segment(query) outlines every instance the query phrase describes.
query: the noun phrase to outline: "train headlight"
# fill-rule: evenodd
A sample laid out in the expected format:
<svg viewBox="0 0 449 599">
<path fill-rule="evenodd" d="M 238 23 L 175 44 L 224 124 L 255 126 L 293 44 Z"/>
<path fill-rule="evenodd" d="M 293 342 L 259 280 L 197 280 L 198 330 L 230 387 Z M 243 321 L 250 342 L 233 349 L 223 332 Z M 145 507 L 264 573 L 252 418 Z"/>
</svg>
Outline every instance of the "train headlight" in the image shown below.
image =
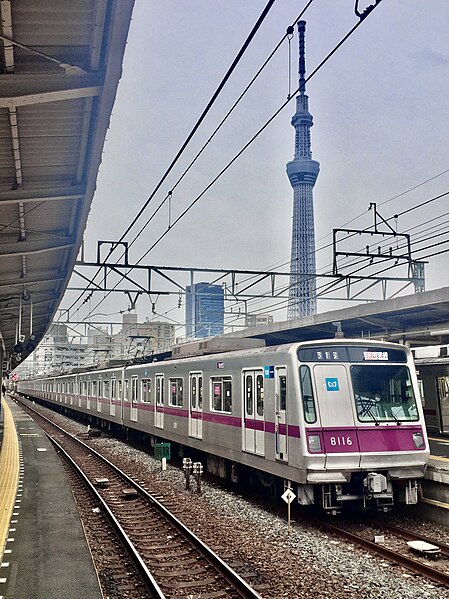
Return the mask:
<svg viewBox="0 0 449 599">
<path fill-rule="evenodd" d="M 416 449 L 422 449 L 425 445 L 423 437 L 424 436 L 420 433 L 413 433 L 413 442 Z"/>
<path fill-rule="evenodd" d="M 308 443 L 309 451 L 314 452 L 320 452 L 321 450 L 321 439 L 319 435 L 311 434 L 312 435 L 308 435 Z"/>
</svg>

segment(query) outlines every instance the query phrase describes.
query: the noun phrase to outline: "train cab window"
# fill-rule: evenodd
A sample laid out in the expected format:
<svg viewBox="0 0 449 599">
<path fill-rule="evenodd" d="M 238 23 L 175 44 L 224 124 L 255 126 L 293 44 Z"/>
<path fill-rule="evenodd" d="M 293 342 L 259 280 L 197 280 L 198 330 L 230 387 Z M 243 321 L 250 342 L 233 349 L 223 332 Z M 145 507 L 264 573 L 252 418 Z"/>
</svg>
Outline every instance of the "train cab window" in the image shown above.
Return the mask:
<svg viewBox="0 0 449 599">
<path fill-rule="evenodd" d="M 264 380 L 262 375 L 257 375 L 256 378 L 257 405 L 257 413 L 259 416 L 263 416 L 264 412 L 264 385 L 263 387 Z"/>
<path fill-rule="evenodd" d="M 144 403 L 150 403 L 151 401 L 151 379 L 142 379 L 141 384 L 142 388 L 141 397 L 141 401 Z"/>
<path fill-rule="evenodd" d="M 303 404 L 304 416 L 306 423 L 310 424 L 315 423 L 317 419 L 316 412 L 312 383 L 310 370 L 308 366 L 302 365 L 300 368 L 300 381 Z"/>
<path fill-rule="evenodd" d="M 183 378 L 169 378 L 170 397 L 169 401 L 171 406 L 175 406 L 182 407 L 183 405 Z"/>
<path fill-rule="evenodd" d="M 211 377 L 212 393 L 212 409 L 215 411 L 232 413 L 232 379 L 229 377 Z"/>
<path fill-rule="evenodd" d="M 363 365 L 351 366 L 351 376 L 358 419 L 362 422 L 371 422 L 394 421 L 398 423 L 405 421 L 418 421 L 418 415 L 416 401 L 409 370 L 405 365 Z"/>
<path fill-rule="evenodd" d="M 246 378 L 245 400 L 246 404 L 246 414 L 250 416 L 253 414 L 253 382 L 252 375 L 247 375 Z"/>
</svg>

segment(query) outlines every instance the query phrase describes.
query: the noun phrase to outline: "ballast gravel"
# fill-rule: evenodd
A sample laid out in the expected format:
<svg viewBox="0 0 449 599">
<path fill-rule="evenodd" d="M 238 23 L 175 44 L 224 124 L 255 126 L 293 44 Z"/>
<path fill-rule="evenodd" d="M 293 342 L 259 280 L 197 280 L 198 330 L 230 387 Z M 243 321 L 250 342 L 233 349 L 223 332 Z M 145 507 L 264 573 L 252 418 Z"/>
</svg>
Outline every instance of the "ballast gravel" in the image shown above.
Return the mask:
<svg viewBox="0 0 449 599">
<path fill-rule="evenodd" d="M 106 436 L 89 440 L 91 445 L 128 472 L 151 493 L 163 497 L 163 502 L 189 527 L 220 556 L 227 562 L 243 564 L 250 575 L 246 580 L 253 585 L 253 575 L 262 586 L 258 593 L 265 599 L 289 598 L 296 599 L 307 597 L 342 599 L 449 599 L 449 591 L 386 561 L 369 554 L 365 550 L 340 540 L 333 539 L 306 524 L 301 524 L 299 516 L 288 535 L 285 506 L 285 517 L 274 514 L 253 500 L 203 480 L 201 494 L 196 494 L 196 483 L 192 479 L 190 492 L 185 490 L 185 479 L 182 471 L 169 465 L 166 471 L 161 471 L 160 463 L 145 452 Z M 85 433 L 86 427 L 53 412 L 53 418 L 75 434 Z M 426 533 L 432 534 L 430 523 Z"/>
</svg>

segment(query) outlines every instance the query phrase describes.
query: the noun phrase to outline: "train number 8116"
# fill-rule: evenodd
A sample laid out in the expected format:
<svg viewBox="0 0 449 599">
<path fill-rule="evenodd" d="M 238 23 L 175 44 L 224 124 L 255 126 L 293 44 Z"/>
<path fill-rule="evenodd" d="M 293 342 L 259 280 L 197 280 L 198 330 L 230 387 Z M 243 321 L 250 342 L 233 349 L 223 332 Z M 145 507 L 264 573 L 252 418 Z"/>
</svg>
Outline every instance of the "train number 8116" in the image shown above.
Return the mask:
<svg viewBox="0 0 449 599">
<path fill-rule="evenodd" d="M 353 443 L 351 437 L 347 436 L 331 436 L 329 440 L 331 445 L 334 446 L 351 446 Z"/>
</svg>

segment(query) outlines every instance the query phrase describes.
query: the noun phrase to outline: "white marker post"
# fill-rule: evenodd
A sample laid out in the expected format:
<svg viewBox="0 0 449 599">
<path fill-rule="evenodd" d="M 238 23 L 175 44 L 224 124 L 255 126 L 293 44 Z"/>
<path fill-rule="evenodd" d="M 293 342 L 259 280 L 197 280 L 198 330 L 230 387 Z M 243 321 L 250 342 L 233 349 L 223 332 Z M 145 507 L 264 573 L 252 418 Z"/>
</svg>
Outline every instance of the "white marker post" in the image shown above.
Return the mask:
<svg viewBox="0 0 449 599">
<path fill-rule="evenodd" d="M 290 505 L 295 498 L 296 500 L 296 496 L 293 491 L 289 488 L 287 488 L 287 489 L 282 496 L 282 499 L 287 503 L 288 509 L 288 534 L 290 534 L 291 528 L 291 510 Z"/>
</svg>

